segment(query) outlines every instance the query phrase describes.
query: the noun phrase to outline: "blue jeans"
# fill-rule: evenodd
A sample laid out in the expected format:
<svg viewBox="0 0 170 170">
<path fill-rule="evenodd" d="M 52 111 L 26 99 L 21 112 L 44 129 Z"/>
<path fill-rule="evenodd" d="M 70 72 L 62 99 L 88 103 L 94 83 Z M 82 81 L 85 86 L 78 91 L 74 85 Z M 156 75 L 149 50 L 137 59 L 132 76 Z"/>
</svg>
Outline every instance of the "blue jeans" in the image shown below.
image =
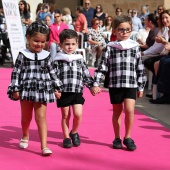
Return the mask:
<svg viewBox="0 0 170 170">
<path fill-rule="evenodd" d="M 52 59 L 54 60 L 57 52 L 57 47 L 58 49 L 59 45 L 53 42 L 52 42 L 50 46 L 50 51 Z"/>
</svg>

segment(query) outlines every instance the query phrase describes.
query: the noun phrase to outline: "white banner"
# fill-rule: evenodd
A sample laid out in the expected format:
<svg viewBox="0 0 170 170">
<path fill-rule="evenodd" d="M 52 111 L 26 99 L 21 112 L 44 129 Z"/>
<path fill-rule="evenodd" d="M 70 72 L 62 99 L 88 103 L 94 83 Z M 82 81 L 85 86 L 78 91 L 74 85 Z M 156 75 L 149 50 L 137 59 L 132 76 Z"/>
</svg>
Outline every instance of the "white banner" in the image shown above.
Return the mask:
<svg viewBox="0 0 170 170">
<path fill-rule="evenodd" d="M 13 59 L 14 64 L 15 62 L 17 57 L 20 50 L 22 50 L 26 48 L 26 44 L 25 44 L 23 32 L 21 23 L 21 19 L 18 6 L 18 0 L 2 0 L 3 8 L 5 16 L 7 27 L 8 34 L 11 48 Z"/>
</svg>

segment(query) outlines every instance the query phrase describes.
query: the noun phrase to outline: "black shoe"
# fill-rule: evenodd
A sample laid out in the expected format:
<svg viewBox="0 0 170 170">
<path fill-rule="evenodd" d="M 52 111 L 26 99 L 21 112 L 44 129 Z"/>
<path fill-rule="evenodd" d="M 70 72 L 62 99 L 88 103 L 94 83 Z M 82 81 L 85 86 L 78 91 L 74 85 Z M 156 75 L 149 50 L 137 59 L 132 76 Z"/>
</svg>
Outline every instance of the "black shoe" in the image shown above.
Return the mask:
<svg viewBox="0 0 170 170">
<path fill-rule="evenodd" d="M 131 138 L 127 138 L 123 140 L 123 144 L 127 147 L 128 150 L 133 151 L 136 149 L 136 146 L 134 142 Z"/>
<path fill-rule="evenodd" d="M 71 139 L 69 138 L 65 138 L 63 141 L 63 147 L 66 148 L 71 148 L 72 146 Z"/>
<path fill-rule="evenodd" d="M 79 138 L 79 134 L 77 133 L 72 134 L 72 130 L 69 135 L 72 140 L 73 145 L 75 146 L 79 146 L 81 142 Z"/>
<path fill-rule="evenodd" d="M 151 98 L 152 98 L 152 94 L 146 94 L 146 97 Z"/>
<path fill-rule="evenodd" d="M 121 149 L 122 147 L 122 140 L 120 138 L 116 138 L 113 142 L 113 148 L 116 149 Z"/>
<path fill-rule="evenodd" d="M 152 99 L 148 101 L 154 104 L 170 104 L 170 100 L 167 96 L 163 95 L 162 97 L 158 98 L 156 100 Z"/>
</svg>

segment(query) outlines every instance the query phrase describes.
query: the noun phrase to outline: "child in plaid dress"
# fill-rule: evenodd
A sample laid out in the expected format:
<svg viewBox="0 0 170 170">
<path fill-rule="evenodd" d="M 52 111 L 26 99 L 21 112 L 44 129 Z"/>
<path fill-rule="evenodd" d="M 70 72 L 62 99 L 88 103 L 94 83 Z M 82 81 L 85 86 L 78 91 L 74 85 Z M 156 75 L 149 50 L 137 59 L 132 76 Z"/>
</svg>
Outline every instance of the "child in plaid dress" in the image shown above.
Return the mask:
<svg viewBox="0 0 170 170">
<path fill-rule="evenodd" d="M 49 30 L 46 25 L 40 22 L 33 22 L 28 28 L 26 34 L 28 45 L 28 49 L 19 52 L 11 77 L 11 83 L 8 88 L 8 95 L 10 99 L 15 100 L 20 100 L 21 110 L 21 116 L 22 136 L 18 146 L 23 149 L 28 148 L 29 136 L 29 129 L 30 123 L 32 119 L 32 113 L 34 108 L 35 116 L 35 120 L 37 124 L 41 145 L 41 153 L 45 156 L 52 154 L 52 152 L 47 146 L 47 130 L 46 115 L 46 111 L 47 103 L 55 101 L 55 90 L 62 90 L 62 83 L 58 80 L 49 52 L 43 50 L 46 42 L 47 37 L 49 33 Z"/>
<path fill-rule="evenodd" d="M 62 117 L 62 121 L 61 121 L 64 138 L 63 143 L 63 147 L 66 148 L 71 148 L 73 143 L 74 146 L 79 146 L 81 142 L 79 137 L 78 130 L 80 124 L 82 119 L 82 106 L 84 103 L 83 92 L 84 84 L 85 84 L 87 88 L 91 89 L 93 85 L 94 82 L 92 77 L 91 77 L 88 69 L 82 55 L 78 54 L 75 53 L 76 50 L 78 45 L 78 36 L 76 32 L 72 30 L 68 29 L 62 31 L 59 36 L 60 40 L 60 46 L 62 50 L 62 52 L 57 53 L 57 54 L 54 60 L 56 71 L 57 69 L 57 74 L 59 78 L 62 82 L 64 87 L 62 91 L 57 91 L 57 107 L 61 108 Z M 71 132 L 69 134 L 69 125 L 70 113 L 69 115 L 70 106 L 72 107 L 73 111 L 74 118 L 73 119 L 73 124 Z M 96 87 L 96 91 L 100 92 L 100 89 Z"/>
<path fill-rule="evenodd" d="M 132 22 L 130 17 L 126 16 L 118 16 L 114 18 L 113 27 L 113 31 L 117 38 L 117 41 L 108 43 L 105 51 L 103 54 L 101 62 L 98 68 L 95 72 L 95 76 L 94 80 L 95 80 L 94 86 L 98 87 L 102 79 L 103 74 L 107 75 L 108 72 L 108 85 L 109 89 L 110 101 L 113 107 L 113 114 L 112 121 L 115 135 L 115 139 L 113 142 L 113 148 L 118 149 L 122 149 L 122 142 L 120 133 L 121 119 L 121 114 L 124 108 L 125 116 L 125 135 L 123 140 L 123 144 L 127 147 L 127 149 L 132 151 L 136 149 L 136 146 L 133 139 L 131 139 L 131 134 L 134 118 L 134 112 L 136 96 L 136 90 L 137 92 L 137 97 L 142 97 L 144 88 L 146 81 L 145 70 L 142 61 L 141 57 L 141 53 L 138 44 L 134 41 L 129 39 L 132 29 Z M 92 91 L 96 89 L 93 87 Z"/>
</svg>

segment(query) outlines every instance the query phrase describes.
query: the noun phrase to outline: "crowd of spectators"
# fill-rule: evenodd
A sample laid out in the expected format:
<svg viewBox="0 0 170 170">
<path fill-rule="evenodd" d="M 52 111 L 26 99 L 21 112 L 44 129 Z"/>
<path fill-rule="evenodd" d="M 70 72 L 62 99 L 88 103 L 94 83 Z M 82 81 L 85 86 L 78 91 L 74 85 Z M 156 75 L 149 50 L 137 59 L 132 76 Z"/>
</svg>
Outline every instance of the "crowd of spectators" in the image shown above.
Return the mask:
<svg viewBox="0 0 170 170">
<path fill-rule="evenodd" d="M 104 9 L 101 4 L 97 4 L 96 7 L 92 7 L 90 0 L 85 0 L 84 6 L 79 6 L 75 7 L 75 17 L 69 7 L 66 7 L 62 9 L 58 9 L 55 4 L 39 3 L 36 10 L 36 19 L 45 23 L 50 29 L 50 36 L 49 41 L 46 46 L 46 49 L 50 51 L 52 58 L 55 57 L 56 53 L 59 49 L 59 35 L 61 31 L 68 28 L 83 33 L 85 42 L 86 40 L 91 48 L 91 50 L 96 52 L 96 62 L 95 66 L 97 66 L 97 62 L 101 55 L 103 50 L 108 42 L 109 41 L 115 41 L 116 39 L 113 30 L 112 32 L 113 19 L 115 16 L 126 15 L 132 18 L 132 34 L 131 39 L 132 39 L 138 42 L 142 52 L 141 52 L 144 64 L 147 70 L 150 70 L 153 74 L 153 83 L 160 82 L 160 77 L 164 74 L 166 75 L 167 73 L 163 73 L 162 69 L 159 69 L 160 63 L 162 67 L 164 61 L 169 62 L 170 24 L 170 11 L 165 9 L 163 5 L 158 5 L 156 12 L 152 13 L 149 10 L 149 5 L 145 5 L 141 6 L 140 12 L 135 9 L 128 9 L 127 12 L 123 11 L 120 7 L 116 8 L 114 15 L 108 15 Z M 21 0 L 19 3 L 19 10 L 21 18 L 21 23 L 23 28 L 23 32 L 25 36 L 25 33 L 28 25 L 33 21 L 30 6 L 25 0 Z M 150 101 L 152 103 L 170 103 L 170 89 L 168 94 L 163 95 L 169 97 L 161 99 L 152 98 Z M 153 97 L 151 92 L 146 96 Z M 165 57 L 161 57 L 165 55 Z"/>
</svg>

